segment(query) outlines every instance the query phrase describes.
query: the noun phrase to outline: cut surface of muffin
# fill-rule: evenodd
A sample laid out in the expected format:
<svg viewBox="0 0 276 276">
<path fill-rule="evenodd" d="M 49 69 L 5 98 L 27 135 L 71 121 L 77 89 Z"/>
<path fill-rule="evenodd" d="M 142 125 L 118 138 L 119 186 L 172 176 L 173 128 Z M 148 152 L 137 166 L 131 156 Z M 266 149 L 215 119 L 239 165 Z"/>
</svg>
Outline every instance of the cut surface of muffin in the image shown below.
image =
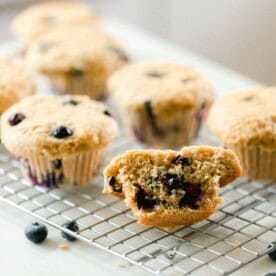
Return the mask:
<svg viewBox="0 0 276 276">
<path fill-rule="evenodd" d="M 203 146 L 195 146 L 191 147 L 184 147 L 180 152 L 172 151 L 149 150 L 129 151 L 123 155 L 115 158 L 105 170 L 105 192 L 110 193 L 116 196 L 124 197 L 127 205 L 132 209 L 140 224 L 164 227 L 173 227 L 179 225 L 188 225 L 204 219 L 208 217 L 217 209 L 217 205 L 222 202 L 222 198 L 218 194 L 220 187 L 225 185 L 233 180 L 241 174 L 241 169 L 237 159 L 232 151 L 219 148 Z"/>
</svg>

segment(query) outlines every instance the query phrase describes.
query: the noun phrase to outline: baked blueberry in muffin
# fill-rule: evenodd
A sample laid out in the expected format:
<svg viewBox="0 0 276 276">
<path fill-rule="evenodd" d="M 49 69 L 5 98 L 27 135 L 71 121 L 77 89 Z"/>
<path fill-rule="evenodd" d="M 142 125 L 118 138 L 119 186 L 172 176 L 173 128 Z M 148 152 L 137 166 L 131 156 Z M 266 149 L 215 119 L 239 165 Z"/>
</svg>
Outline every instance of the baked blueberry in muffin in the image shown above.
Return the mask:
<svg viewBox="0 0 276 276">
<path fill-rule="evenodd" d="M 124 154 L 113 159 L 104 171 L 105 181 L 105 185 L 104 192 L 112 194 L 125 199 L 126 204 L 132 209 L 139 223 L 150 226 L 171 227 L 179 225 L 189 225 L 207 218 L 216 211 L 218 204 L 222 203 L 222 199 L 218 193 L 220 188 L 237 178 L 241 173 L 241 168 L 237 158 L 232 151 L 221 148 L 205 146 L 193 146 L 182 148 L 179 152 L 168 150 L 137 150 L 129 151 Z"/>
</svg>

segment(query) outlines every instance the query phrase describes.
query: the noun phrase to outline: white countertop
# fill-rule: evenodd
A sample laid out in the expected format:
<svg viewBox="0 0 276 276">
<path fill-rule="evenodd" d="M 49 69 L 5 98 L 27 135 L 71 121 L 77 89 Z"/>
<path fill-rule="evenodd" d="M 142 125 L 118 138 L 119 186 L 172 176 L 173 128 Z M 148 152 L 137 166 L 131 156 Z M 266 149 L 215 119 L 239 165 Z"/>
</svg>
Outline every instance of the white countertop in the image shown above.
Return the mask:
<svg viewBox="0 0 276 276">
<path fill-rule="evenodd" d="M 27 276 L 38 275 L 42 276 L 47 275 L 64 275 L 68 276 L 75 275 L 139 275 L 147 273 L 143 271 L 139 268 L 128 264 L 119 258 L 97 248 L 91 247 L 80 241 L 69 243 L 69 250 L 59 250 L 58 245 L 65 242 L 60 235 L 59 231 L 49 226 L 49 235 L 47 240 L 41 245 L 35 245 L 29 242 L 24 236 L 24 228 L 26 224 L 36 220 L 24 213 L 0 201 L 0 238 L 1 242 L 0 259 L 0 275 L 16 275 Z M 217 94 L 221 94 L 229 90 L 253 86 L 257 85 L 257 83 L 189 52 L 179 47 L 175 46 L 148 33 L 130 26 L 125 23 L 120 23 L 114 20 L 108 23 L 108 29 L 122 39 L 128 51 L 134 60 L 141 59 L 169 59 L 193 65 L 206 74 L 210 79 L 216 88 Z M 248 265 L 232 275 L 263 275 L 268 272 L 276 271 L 276 265 L 266 256 Z"/>
</svg>

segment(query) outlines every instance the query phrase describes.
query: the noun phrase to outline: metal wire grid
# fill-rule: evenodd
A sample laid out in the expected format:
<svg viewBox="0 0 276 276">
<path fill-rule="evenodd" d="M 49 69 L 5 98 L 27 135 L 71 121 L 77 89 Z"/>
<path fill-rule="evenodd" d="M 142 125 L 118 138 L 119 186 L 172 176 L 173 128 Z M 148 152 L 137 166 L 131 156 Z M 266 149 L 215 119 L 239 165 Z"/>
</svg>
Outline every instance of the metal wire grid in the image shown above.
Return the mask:
<svg viewBox="0 0 276 276">
<path fill-rule="evenodd" d="M 17 161 L 13 160 L 5 150 L 0 145 L 0 199 L 62 230 L 91 245 L 101 248 L 118 256 L 155 274 L 170 275 L 176 275 L 190 273 L 194 275 L 214 275 L 227 274 L 239 269 L 248 263 L 266 254 L 274 249 L 271 242 L 276 240 L 276 183 L 263 183 L 241 179 L 226 187 L 222 191 L 225 202 L 216 213 L 207 220 L 190 227 L 181 227 L 170 232 L 163 229 L 142 226 L 137 223 L 131 212 L 125 205 L 123 201 L 101 193 L 103 179 L 100 175 L 90 187 L 77 190 L 68 190 L 58 189 L 48 190 L 42 187 L 32 187 L 29 182 L 22 178 Z M 138 147 L 130 141 L 120 137 L 109 150 L 107 161 L 113 156 L 127 149 Z M 203 130 L 196 143 L 216 144 L 215 140 L 209 136 L 207 131 Z M 76 220 L 80 228 L 79 233 L 74 233 L 62 227 L 63 223 Z"/>
</svg>

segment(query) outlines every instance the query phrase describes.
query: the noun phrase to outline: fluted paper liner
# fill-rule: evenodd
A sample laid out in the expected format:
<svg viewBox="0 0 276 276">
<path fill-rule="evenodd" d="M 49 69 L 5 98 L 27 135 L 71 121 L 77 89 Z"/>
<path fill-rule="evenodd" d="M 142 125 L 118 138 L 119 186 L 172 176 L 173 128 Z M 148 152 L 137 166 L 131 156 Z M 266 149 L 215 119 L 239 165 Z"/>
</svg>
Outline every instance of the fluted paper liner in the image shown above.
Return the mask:
<svg viewBox="0 0 276 276">
<path fill-rule="evenodd" d="M 276 150 L 271 150 L 260 147 L 259 146 L 243 147 L 237 145 L 227 146 L 232 149 L 233 149 L 238 156 L 242 165 L 243 169 L 243 174 L 250 179 L 263 180 L 276 180 Z"/>
<path fill-rule="evenodd" d="M 58 186 L 67 187 L 84 186 L 88 184 L 92 181 L 93 177 L 97 175 L 99 171 L 100 166 L 102 157 L 102 150 L 96 150 L 91 152 L 81 153 L 73 156 L 55 160 L 51 160 L 46 157 L 37 157 L 25 159 L 26 158 L 18 158 L 22 165 L 21 167 L 24 175 L 31 181 L 33 185 L 37 185 L 49 187 L 60 187 Z M 55 162 L 59 163 L 61 159 L 60 166 L 55 164 Z"/>
<path fill-rule="evenodd" d="M 176 127 L 180 130 L 174 131 L 167 128 L 161 126 L 161 131 L 162 132 L 158 133 L 158 129 L 155 130 L 148 117 L 144 112 L 140 111 L 127 110 L 123 110 L 121 115 L 130 134 L 132 136 L 141 143 L 149 145 L 152 147 L 165 148 L 169 147 L 174 148 L 190 143 L 197 135 L 201 125 L 202 119 L 196 112 L 194 109 L 188 109 L 183 111 L 181 119 Z M 157 116 L 155 121 L 158 121 L 158 125 L 161 125 L 160 121 Z"/>
</svg>

